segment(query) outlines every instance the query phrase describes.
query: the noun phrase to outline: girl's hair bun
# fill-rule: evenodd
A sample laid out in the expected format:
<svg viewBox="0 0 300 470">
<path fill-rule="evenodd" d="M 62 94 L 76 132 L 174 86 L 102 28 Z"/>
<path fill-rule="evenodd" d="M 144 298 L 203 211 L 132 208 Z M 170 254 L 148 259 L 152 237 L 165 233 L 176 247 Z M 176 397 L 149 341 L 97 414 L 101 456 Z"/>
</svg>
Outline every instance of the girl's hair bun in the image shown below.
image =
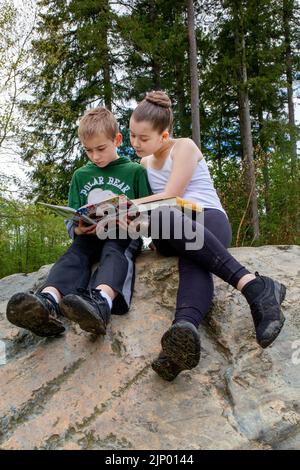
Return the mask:
<svg viewBox="0 0 300 470">
<path fill-rule="evenodd" d="M 163 132 L 167 129 L 170 133 L 172 132 L 173 116 L 171 105 L 171 101 L 166 93 L 160 90 L 148 92 L 142 101 L 138 105 L 135 109 L 132 114 L 132 118 L 137 122 L 141 122 L 145 121 L 151 123 L 153 129 L 158 131 L 159 133 Z"/>
<path fill-rule="evenodd" d="M 156 91 L 152 91 L 147 93 L 145 97 L 145 100 L 155 105 L 160 106 L 164 108 L 171 108 L 172 104 L 170 99 L 166 93 L 160 90 Z"/>
</svg>

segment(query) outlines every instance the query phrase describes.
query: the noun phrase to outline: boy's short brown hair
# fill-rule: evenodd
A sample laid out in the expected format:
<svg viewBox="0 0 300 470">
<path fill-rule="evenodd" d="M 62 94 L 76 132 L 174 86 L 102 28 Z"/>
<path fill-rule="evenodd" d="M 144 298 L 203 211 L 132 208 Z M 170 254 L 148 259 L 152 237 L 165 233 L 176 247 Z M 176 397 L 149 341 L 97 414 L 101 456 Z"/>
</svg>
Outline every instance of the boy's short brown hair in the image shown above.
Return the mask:
<svg viewBox="0 0 300 470">
<path fill-rule="evenodd" d="M 104 107 L 96 107 L 85 112 L 79 123 L 78 134 L 81 141 L 84 141 L 85 139 L 93 137 L 98 134 L 103 133 L 111 140 L 113 141 L 119 131 L 119 127 L 116 119 L 112 113 L 108 109 Z"/>
</svg>

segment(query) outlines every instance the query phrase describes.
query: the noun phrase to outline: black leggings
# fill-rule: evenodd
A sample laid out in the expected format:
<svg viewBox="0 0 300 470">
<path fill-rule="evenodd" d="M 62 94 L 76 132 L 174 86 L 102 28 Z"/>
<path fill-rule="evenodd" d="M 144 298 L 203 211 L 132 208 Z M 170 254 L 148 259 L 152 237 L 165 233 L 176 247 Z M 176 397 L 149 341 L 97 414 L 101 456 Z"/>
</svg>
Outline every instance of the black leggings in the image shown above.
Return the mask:
<svg viewBox="0 0 300 470">
<path fill-rule="evenodd" d="M 191 321 L 197 328 L 211 308 L 214 289 L 212 273 L 216 275 L 235 287 L 243 276 L 249 273 L 227 250 L 231 241 L 231 227 L 226 216 L 222 211 L 215 209 L 204 209 L 203 246 L 200 250 L 192 250 L 186 249 L 186 240 L 184 236 L 180 239 L 175 239 L 173 229 L 176 224 L 182 224 L 183 219 L 187 224 L 186 217 L 179 210 L 166 207 L 162 207 L 160 221 L 169 218 L 171 229 L 169 239 L 152 239 L 158 251 L 164 256 L 179 255 L 179 284 L 174 322 L 181 320 Z M 198 229 L 195 221 L 189 220 L 194 230 Z"/>
</svg>

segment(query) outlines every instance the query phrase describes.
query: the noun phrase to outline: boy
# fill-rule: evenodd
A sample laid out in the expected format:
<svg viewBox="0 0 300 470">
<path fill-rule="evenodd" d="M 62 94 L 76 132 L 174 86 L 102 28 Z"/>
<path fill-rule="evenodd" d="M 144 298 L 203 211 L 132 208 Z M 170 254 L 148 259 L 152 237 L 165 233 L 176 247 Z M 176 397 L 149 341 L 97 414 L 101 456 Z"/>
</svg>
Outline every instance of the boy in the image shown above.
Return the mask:
<svg viewBox="0 0 300 470">
<path fill-rule="evenodd" d="M 98 334 L 105 334 L 111 313 L 123 314 L 128 311 L 133 290 L 134 278 L 134 259 L 140 247 L 140 240 L 124 239 L 111 239 L 101 240 L 96 235 L 96 225 L 86 226 L 81 220 L 77 226 L 70 220 L 67 225 L 69 234 L 74 241 L 67 251 L 53 266 L 42 289 L 35 293 L 17 293 L 9 301 L 7 307 L 7 318 L 13 324 L 31 331 L 40 336 L 57 336 L 65 330 L 61 320 L 62 316 L 78 323 L 83 330 Z M 112 113 L 102 106 L 86 112 L 80 121 L 78 132 L 80 140 L 90 161 L 73 174 L 69 194 L 69 206 L 76 209 L 89 202 L 95 202 L 103 194 L 125 194 L 131 199 L 142 197 L 151 194 L 145 170 L 141 165 L 132 162 L 125 157 L 119 157 L 116 150 L 122 144 L 122 136 L 119 132 L 117 122 Z M 100 260 L 98 269 L 91 275 L 92 265 Z"/>
</svg>

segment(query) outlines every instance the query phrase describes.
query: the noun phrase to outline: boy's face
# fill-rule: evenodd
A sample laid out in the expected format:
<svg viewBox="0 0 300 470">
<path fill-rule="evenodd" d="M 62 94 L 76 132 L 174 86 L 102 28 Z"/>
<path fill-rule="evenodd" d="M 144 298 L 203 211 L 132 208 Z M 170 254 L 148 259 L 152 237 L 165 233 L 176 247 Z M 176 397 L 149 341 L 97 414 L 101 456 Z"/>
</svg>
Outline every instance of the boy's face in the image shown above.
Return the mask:
<svg viewBox="0 0 300 470">
<path fill-rule="evenodd" d="M 90 161 L 97 165 L 98 167 L 103 168 L 107 166 L 111 161 L 115 160 L 119 157 L 116 152 L 116 148 L 120 146 L 122 142 L 122 136 L 119 132 L 113 141 L 107 137 L 104 133 L 100 133 L 96 135 L 82 141 L 82 144 L 88 157 Z"/>
<path fill-rule="evenodd" d="M 137 156 L 142 158 L 146 156 L 151 155 L 158 151 L 169 137 L 169 133 L 166 131 L 160 133 L 156 130 L 154 130 L 151 123 L 146 121 L 136 122 L 132 117 L 130 120 L 130 139 L 132 147 L 135 149 Z"/>
</svg>

